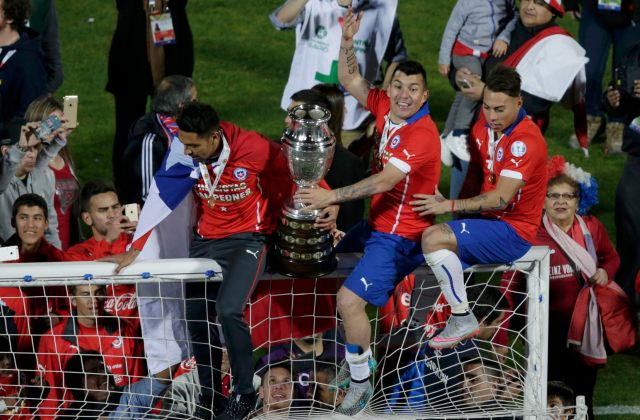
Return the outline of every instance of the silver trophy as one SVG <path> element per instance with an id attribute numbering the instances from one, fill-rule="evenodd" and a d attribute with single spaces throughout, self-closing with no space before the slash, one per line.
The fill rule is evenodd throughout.
<path id="1" fill-rule="evenodd" d="M 321 210 L 307 210 L 304 205 L 291 197 L 283 207 L 281 221 L 275 241 L 275 252 L 271 263 L 278 272 L 292 277 L 316 277 L 328 274 L 335 269 L 336 261 L 331 233 L 314 228 L 315 219 L 320 215 Z M 289 170 L 293 181 L 298 187 L 317 188 L 331 166 L 334 154 L 336 139 L 327 124 L 331 115 L 327 109 L 316 105 L 302 104 L 289 111 L 291 122 L 282 135 L 282 151 L 287 158 Z"/>

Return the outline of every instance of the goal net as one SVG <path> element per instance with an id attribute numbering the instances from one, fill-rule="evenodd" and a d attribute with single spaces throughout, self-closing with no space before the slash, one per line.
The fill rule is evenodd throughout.
<path id="1" fill-rule="evenodd" d="M 22 416 L 39 415 L 41 419 L 100 418 L 211 418 L 234 387 L 223 334 L 215 313 L 215 299 L 207 305 L 208 336 L 201 343 L 190 339 L 188 317 L 189 300 L 184 295 L 185 284 L 197 281 L 215 289 L 222 280 L 217 262 L 201 259 L 142 261 L 113 276 L 113 263 L 3 264 L 0 274 L 0 308 L 3 314 L 0 329 L 0 413 Z M 385 308 L 368 308 L 373 332 L 372 345 L 376 362 L 370 365 L 375 394 L 357 418 L 433 418 L 542 417 L 547 415 L 546 372 L 548 293 L 548 249 L 535 247 L 513 266 L 479 266 L 468 269 L 466 279 L 471 308 L 483 325 L 480 335 L 450 350 L 432 351 L 425 342 L 443 327 L 449 313 L 434 277 L 424 268 L 402 280 Z M 320 279 L 288 279 L 271 273 L 263 276 L 243 314 L 250 326 L 254 350 L 254 384 L 259 397 L 253 417 L 274 418 L 341 418 L 337 413 L 350 379 L 344 357 L 344 333 L 335 303 L 335 293 L 358 259 L 357 255 L 342 255 L 336 273 Z M 210 347 L 211 360 L 206 366 L 192 356 L 197 345 Z"/>

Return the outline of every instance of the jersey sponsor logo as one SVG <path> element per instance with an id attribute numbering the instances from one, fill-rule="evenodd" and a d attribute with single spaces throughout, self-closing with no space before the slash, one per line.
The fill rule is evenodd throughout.
<path id="1" fill-rule="evenodd" d="M 240 181 L 243 181 L 247 179 L 248 174 L 248 170 L 244 168 L 240 168 L 240 167 L 234 169 L 233 174 L 234 178 L 235 178 Z"/>
<path id="2" fill-rule="evenodd" d="M 390 144 L 390 148 L 392 149 L 396 149 L 400 143 L 400 137 L 401 136 L 397 135 L 391 140 Z"/>
<path id="3" fill-rule="evenodd" d="M 111 344 L 111 346 L 115 349 L 119 349 L 121 348 L 123 344 L 122 337 L 117 337 Z"/>
<path id="4" fill-rule="evenodd" d="M 110 298 L 105 302 L 104 306 L 104 310 L 109 313 L 117 313 L 137 309 L 137 300 L 135 294 L 131 293 L 125 293 L 120 296 Z"/>
<path id="5" fill-rule="evenodd" d="M 510 148 L 511 154 L 515 157 L 521 157 L 525 155 L 527 150 L 526 144 L 524 142 L 520 141 L 515 141 L 511 146 L 511 150 Z"/>
<path id="6" fill-rule="evenodd" d="M 501 163 L 504 158 L 504 151 L 502 147 L 499 147 L 496 154 L 496 160 Z"/>

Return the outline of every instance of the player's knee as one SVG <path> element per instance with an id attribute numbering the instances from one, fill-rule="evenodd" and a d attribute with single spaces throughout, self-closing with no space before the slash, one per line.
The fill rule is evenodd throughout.
<path id="1" fill-rule="evenodd" d="M 232 306 L 221 303 L 219 300 L 217 305 L 216 303 L 216 311 L 219 322 L 224 322 L 228 320 L 232 320 L 232 319 L 241 317 L 241 311 L 239 311 Z"/>
<path id="2" fill-rule="evenodd" d="M 447 248 L 445 238 L 442 232 L 440 225 L 435 225 L 429 227 L 423 232 L 421 242 L 423 253 L 427 253 L 434 252 L 440 249 Z"/>

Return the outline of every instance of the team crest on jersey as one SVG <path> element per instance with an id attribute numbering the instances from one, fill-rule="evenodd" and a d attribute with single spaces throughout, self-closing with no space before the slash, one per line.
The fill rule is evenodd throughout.
<path id="1" fill-rule="evenodd" d="M 401 136 L 397 135 L 391 140 L 390 144 L 390 148 L 395 149 L 397 148 L 400 142 L 400 137 Z"/>
<path id="2" fill-rule="evenodd" d="M 527 150 L 527 148 L 524 142 L 520 141 L 515 141 L 511 146 L 511 150 L 510 148 L 511 154 L 515 157 L 521 157 L 525 155 Z"/>
<path id="3" fill-rule="evenodd" d="M 499 163 L 500 162 L 503 160 L 504 156 L 504 152 L 502 147 L 499 147 L 496 154 L 496 159 Z"/>
<path id="4" fill-rule="evenodd" d="M 121 337 L 117 337 L 111 344 L 114 349 L 118 349 L 122 347 L 123 342 Z"/>
<path id="5" fill-rule="evenodd" d="M 234 168 L 233 174 L 234 178 L 240 181 L 243 181 L 247 179 L 248 173 L 247 169 L 243 168 L 236 168 L 235 170 Z"/>

